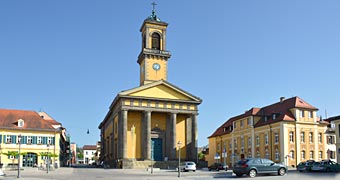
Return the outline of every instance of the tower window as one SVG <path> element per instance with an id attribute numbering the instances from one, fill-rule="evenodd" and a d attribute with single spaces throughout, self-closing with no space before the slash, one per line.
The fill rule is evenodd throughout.
<path id="1" fill-rule="evenodd" d="M 152 49 L 155 49 L 160 50 L 160 35 L 157 33 L 153 33 L 152 36 Z"/>

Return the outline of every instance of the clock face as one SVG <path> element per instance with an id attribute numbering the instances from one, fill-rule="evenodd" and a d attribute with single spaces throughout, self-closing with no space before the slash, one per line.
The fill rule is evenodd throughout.
<path id="1" fill-rule="evenodd" d="M 153 69 L 157 71 L 160 69 L 160 64 L 156 63 L 153 64 Z"/>

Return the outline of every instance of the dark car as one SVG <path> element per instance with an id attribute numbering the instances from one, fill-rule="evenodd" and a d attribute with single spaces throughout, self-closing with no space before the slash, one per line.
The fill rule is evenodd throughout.
<path id="1" fill-rule="evenodd" d="M 297 166 L 297 171 L 301 172 L 308 171 L 310 172 L 311 170 L 312 165 L 316 162 L 313 160 L 308 160 L 305 162 L 300 162 Z"/>
<path id="2" fill-rule="evenodd" d="M 227 170 L 228 167 L 224 164 L 222 163 L 215 163 L 210 166 L 208 168 L 209 171 L 216 170 L 216 171 L 223 170 Z"/>
<path id="3" fill-rule="evenodd" d="M 233 172 L 239 177 L 243 176 L 245 174 L 251 176 L 249 177 L 254 177 L 258 174 L 267 174 L 274 173 L 282 176 L 286 174 L 287 170 L 287 168 L 285 165 L 276 163 L 268 159 L 260 158 L 251 158 L 249 159 L 245 159 L 238 161 L 235 165 L 233 169 Z"/>

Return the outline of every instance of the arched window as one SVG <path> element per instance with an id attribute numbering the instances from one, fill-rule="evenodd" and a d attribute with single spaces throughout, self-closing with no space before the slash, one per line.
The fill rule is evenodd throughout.
<path id="1" fill-rule="evenodd" d="M 290 158 L 293 159 L 295 158 L 295 154 L 293 150 L 291 150 L 290 153 Z"/>
<path id="2" fill-rule="evenodd" d="M 160 50 L 160 35 L 157 33 L 153 33 L 152 36 L 152 49 L 155 49 Z"/>
<path id="3" fill-rule="evenodd" d="M 305 151 L 303 149 L 301 152 L 301 159 L 305 159 Z"/>

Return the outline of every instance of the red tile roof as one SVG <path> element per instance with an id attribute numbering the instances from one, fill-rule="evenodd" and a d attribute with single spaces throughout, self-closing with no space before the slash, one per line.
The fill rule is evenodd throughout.
<path id="1" fill-rule="evenodd" d="M 83 148 L 83 150 L 96 150 L 97 148 L 97 146 L 95 145 L 84 145 Z"/>
<path id="2" fill-rule="evenodd" d="M 309 110 L 319 110 L 305 101 L 298 97 L 293 97 L 291 98 L 290 98 L 262 108 L 253 108 L 238 116 L 233 117 L 228 120 L 221 126 L 210 136 L 207 138 L 228 134 L 231 132 L 228 128 L 230 128 L 227 126 L 232 126 L 233 122 L 234 121 L 243 118 L 251 116 L 256 116 L 267 117 L 267 119 L 263 118 L 257 122 L 253 127 L 257 127 L 273 123 L 280 121 L 292 121 L 296 120 L 290 109 L 295 108 L 301 108 Z M 273 114 L 276 114 L 276 118 L 274 120 L 273 118 Z"/>
<path id="3" fill-rule="evenodd" d="M 36 111 L 20 110 L 0 109 L 0 129 L 14 129 L 41 130 L 54 130 L 53 126 L 51 125 L 55 125 L 54 122 L 44 120 Z M 24 120 L 24 126 L 22 127 L 18 127 L 18 120 L 20 119 Z"/>

